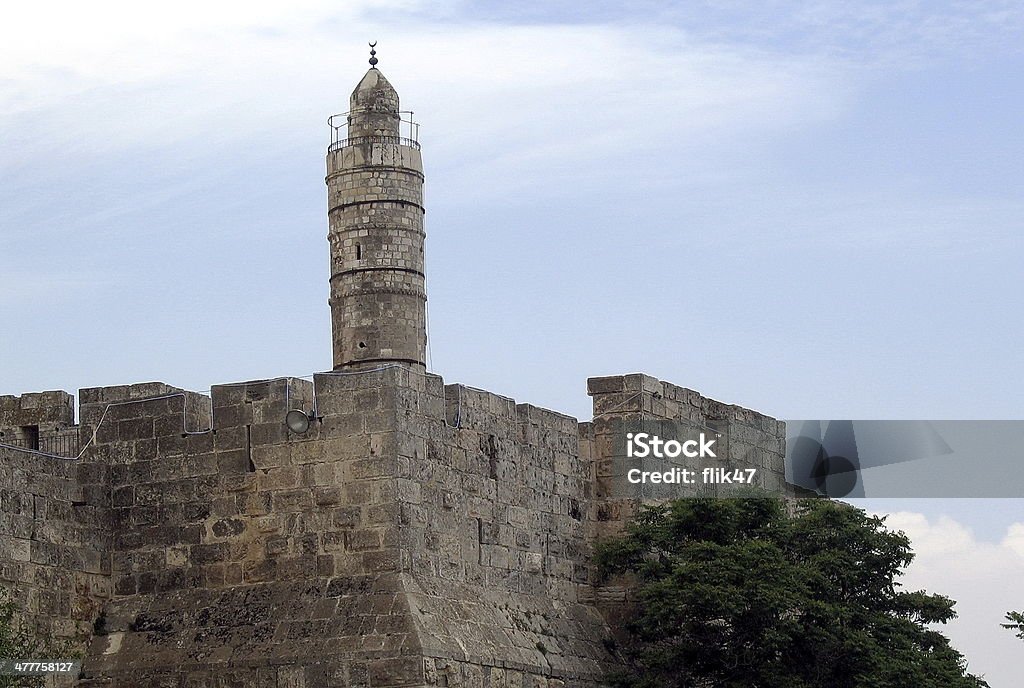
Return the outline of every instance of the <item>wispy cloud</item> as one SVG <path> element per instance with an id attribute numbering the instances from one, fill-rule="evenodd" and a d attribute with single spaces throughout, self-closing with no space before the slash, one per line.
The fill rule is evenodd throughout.
<path id="1" fill-rule="evenodd" d="M 728 42 L 738 42 L 812 54 L 827 54 L 861 64 L 877 66 L 897 66 L 920 65 L 936 59 L 956 58 L 970 60 L 1003 51 L 1021 52 L 1019 37 L 1024 27 L 1024 7 L 1015 0 L 938 0 L 934 2 L 915 0 L 863 0 L 856 2 L 837 0 L 770 0 L 756 5 L 728 0 L 706 0 L 698 3 L 656 4 L 668 21 L 692 26 L 702 35 Z"/>
<path id="2" fill-rule="evenodd" d="M 669 26 L 635 25 L 489 24 L 471 21 L 384 26 L 368 15 L 308 1 L 286 13 L 267 6 L 240 13 L 219 9 L 208 17 L 194 4 L 150 15 L 136 8 L 112 18 L 106 12 L 73 14 L 46 30 L 56 47 L 44 49 L 21 35 L 0 51 L 0 76 L 13 86 L 0 95 L 0 129 L 17 133 L 0 169 L 15 178 L 39 172 L 38 161 L 59 150 L 63 169 L 89 169 L 117 156 L 131 156 L 150 173 L 189 179 L 191 163 L 205 156 L 219 156 L 219 166 L 242 165 L 238 148 L 305 149 L 318 156 L 327 128 L 316 128 L 326 113 L 346 109 L 352 68 L 365 62 L 365 36 L 380 37 L 381 66 L 423 123 L 422 139 L 431 148 L 434 179 L 462 192 L 463 201 L 484 196 L 494 199 L 529 188 L 534 197 L 567 192 L 561 180 L 572 174 L 577 189 L 619 174 L 613 161 L 648 155 L 677 176 L 714 174 L 698 159 L 712 157 L 727 165 L 732 148 L 736 174 L 748 165 L 745 147 L 751 136 L 762 138 L 833 118 L 850 98 L 859 78 L 840 62 L 697 40 L 687 31 Z M 44 15 L 27 7 L 22 24 L 27 34 L 40 33 Z M 713 157 L 698 153 L 711 143 L 718 151 Z M 176 188 L 168 182 L 159 195 Z"/>

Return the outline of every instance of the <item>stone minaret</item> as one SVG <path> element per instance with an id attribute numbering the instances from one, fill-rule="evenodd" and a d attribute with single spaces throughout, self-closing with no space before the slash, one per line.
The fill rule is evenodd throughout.
<path id="1" fill-rule="evenodd" d="M 423 209 L 422 188 L 424 179 L 418 142 L 401 136 L 398 93 L 374 65 L 352 91 L 346 131 L 332 122 L 336 134 L 327 155 L 329 238 L 331 249 L 331 296 L 334 368 L 368 367 L 397 361 L 424 366 L 426 343 Z M 371 66 L 378 61 L 371 56 Z"/>

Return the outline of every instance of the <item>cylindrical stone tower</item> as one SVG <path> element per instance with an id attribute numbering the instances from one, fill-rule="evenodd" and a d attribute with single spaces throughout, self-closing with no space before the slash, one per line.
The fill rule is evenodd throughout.
<path id="1" fill-rule="evenodd" d="M 351 94 L 346 138 L 337 137 L 343 127 L 335 127 L 335 136 L 327 155 L 329 238 L 331 249 L 331 298 L 334 369 L 364 367 L 391 362 L 403 362 L 424 366 L 426 345 L 423 208 L 422 191 L 424 177 L 418 142 L 400 135 L 399 95 L 375 66 L 368 71 Z"/>

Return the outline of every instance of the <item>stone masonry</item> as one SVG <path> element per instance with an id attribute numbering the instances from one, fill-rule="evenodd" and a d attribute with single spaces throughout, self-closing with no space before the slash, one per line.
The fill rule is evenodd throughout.
<path id="1" fill-rule="evenodd" d="M 375 67 L 368 71 L 352 93 L 347 121 L 347 138 L 333 143 L 327 154 L 327 177 L 331 256 L 331 300 L 335 369 L 392 361 L 425 365 L 426 340 L 423 209 L 423 167 L 418 143 L 400 137 L 399 97 L 392 86 Z"/>
<path id="2" fill-rule="evenodd" d="M 70 642 L 84 653 L 83 674 L 66 685 L 112 688 L 344 688 L 597 688 L 618 664 L 613 641 L 627 587 L 597 584 L 591 557 L 596 540 L 617 533 L 642 500 L 613 490 L 622 432 L 631 423 L 685 422 L 714 429 L 721 437 L 723 467 L 757 467 L 760 486 L 785 492 L 782 423 L 639 373 L 588 380 L 595 416 L 587 422 L 464 385 L 452 384 L 425 370 L 422 168 L 418 143 L 398 137 L 398 94 L 374 67 L 352 94 L 347 134 L 328 151 L 328 176 L 334 369 L 308 379 L 282 378 L 216 385 L 207 396 L 156 383 L 79 390 L 77 425 L 72 397 L 63 391 L 0 398 L 0 581 L 38 631 Z M 309 428 L 285 423 L 290 410 L 305 414 Z"/>

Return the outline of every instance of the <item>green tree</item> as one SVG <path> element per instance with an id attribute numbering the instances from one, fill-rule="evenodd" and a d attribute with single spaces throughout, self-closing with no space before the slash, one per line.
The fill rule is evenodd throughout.
<path id="1" fill-rule="evenodd" d="M 1002 627 L 1016 631 L 1016 634 L 1018 638 L 1024 639 L 1024 613 L 1011 611 L 1006 613 L 1006 619 L 1009 623 L 1000 624 Z"/>
<path id="2" fill-rule="evenodd" d="M 977 688 L 988 684 L 967 672 L 965 660 L 942 635 L 927 626 L 955 618 L 954 602 L 943 596 L 903 591 L 896 581 L 913 557 L 906 535 L 886 530 L 883 520 L 847 505 L 823 500 L 804 500 L 792 508 L 778 498 L 761 497 L 742 499 L 692 499 L 643 508 L 624 536 L 599 547 L 598 561 L 604 576 L 625 575 L 633 579 L 635 599 L 623 653 L 631 671 L 614 679 L 615 685 L 633 688 L 899 688 Z"/>

